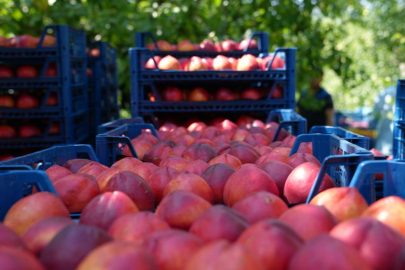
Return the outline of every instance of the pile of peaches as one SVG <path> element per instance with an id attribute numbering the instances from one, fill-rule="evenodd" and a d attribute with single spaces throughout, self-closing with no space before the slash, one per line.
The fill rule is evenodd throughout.
<path id="1" fill-rule="evenodd" d="M 164 57 L 156 56 L 149 58 L 145 64 L 144 69 L 151 69 L 170 70 L 193 71 L 216 70 L 220 71 L 223 70 L 248 71 L 265 71 L 269 69 L 282 69 L 285 67 L 285 63 L 283 59 L 274 55 L 269 55 L 263 58 L 257 57 L 250 54 L 245 54 L 240 58 L 228 57 L 221 55 L 216 56 L 215 58 L 194 56 L 190 58 L 182 58 L 178 59 L 170 55 Z"/>
<path id="2" fill-rule="evenodd" d="M 186 128 L 168 124 L 159 129 L 160 141 L 147 130 L 131 141 L 139 157 L 125 157 L 108 167 L 94 161 L 79 159 L 70 160 L 63 164 L 50 166 L 46 172 L 58 195 L 38 191 L 16 202 L 9 210 L 0 226 L 0 265 L 6 269 L 48 270 L 55 269 L 77 270 L 92 269 L 193 270 L 254 270 L 277 269 L 281 270 L 332 269 L 386 269 L 397 270 L 405 268 L 405 200 L 393 196 L 382 199 L 369 206 L 356 188 L 336 187 L 334 181 L 326 174 L 318 195 L 308 204 L 299 204 L 305 201 L 320 167 L 320 162 L 312 154 L 312 144 L 302 144 L 297 153 L 289 156 L 295 137 L 283 130 L 277 141 L 272 143 L 278 123 L 267 123 L 255 120 L 239 126 L 226 119 L 211 127 L 197 121 Z M 78 222 L 71 221 L 69 213 L 82 213 Z"/>

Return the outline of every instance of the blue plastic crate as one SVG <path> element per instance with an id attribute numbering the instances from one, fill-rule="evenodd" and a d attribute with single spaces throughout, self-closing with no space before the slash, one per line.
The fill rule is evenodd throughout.
<path id="1" fill-rule="evenodd" d="M 0 162 L 0 167 L 9 166 L 25 166 L 28 168 L 39 170 L 45 170 L 52 166 L 56 164 L 61 166 L 69 160 L 74 159 L 80 158 L 85 159 L 89 159 L 98 162 L 98 158 L 93 148 L 89 145 L 83 144 L 84 145 L 75 144 L 77 145 L 71 144 L 73 145 L 68 145 L 54 146 L 50 148 L 39 151 L 34 153 L 19 157 L 6 161 Z"/>
<path id="2" fill-rule="evenodd" d="M 311 199 L 317 195 L 326 172 L 332 178 L 337 186 L 349 186 L 351 180 L 358 166 L 362 161 L 373 160 L 374 158 L 371 152 L 333 134 L 304 134 L 297 137 L 290 154 L 291 155 L 296 153 L 301 143 L 306 142 L 312 142 L 313 155 L 320 161 L 322 165 L 306 202 L 309 203 Z M 362 186 L 360 192 L 365 196 L 370 188 L 367 186 Z"/>
<path id="3" fill-rule="evenodd" d="M 142 130 L 150 130 L 153 135 L 159 139 L 159 137 L 153 125 L 151 124 L 126 124 L 117 128 L 96 136 L 96 151 L 102 165 L 110 166 L 117 161 L 119 156 L 122 155 L 125 146 L 128 147 L 133 157 L 138 157 L 134 148 L 130 140 L 135 138 L 142 133 Z"/>
<path id="4" fill-rule="evenodd" d="M 405 80 L 398 80 L 397 85 L 396 103 L 394 123 L 393 137 L 393 153 L 394 159 L 399 160 L 405 160 Z"/>
<path id="5" fill-rule="evenodd" d="M 97 49 L 100 55 L 96 56 L 89 56 L 89 66 L 92 71 L 92 75 L 89 79 L 91 116 L 91 124 L 94 137 L 97 133 L 96 128 L 103 123 L 111 121 L 119 117 L 118 92 L 117 61 L 117 57 L 116 50 L 113 48 L 106 42 L 99 41 L 90 43 L 90 49 Z"/>
<path id="6" fill-rule="evenodd" d="M 52 193 L 57 194 L 54 188 L 45 172 L 40 171 L 26 170 L 8 170 L 9 168 L 0 168 L 0 221 L 3 221 L 4 218 L 11 206 L 19 200 L 28 195 L 32 194 L 32 188 L 35 187 L 39 191 L 47 191 Z"/>
<path id="7" fill-rule="evenodd" d="M 307 120 L 303 117 L 297 113 L 296 113 L 294 109 L 277 109 L 271 111 L 268 116 L 266 123 L 274 121 L 279 123 L 279 126 L 272 141 L 276 141 L 280 133 L 282 128 L 283 128 L 290 132 L 292 135 L 296 136 L 307 133 Z"/>
<path id="8" fill-rule="evenodd" d="M 0 162 L 0 220 L 2 220 L 10 207 L 20 199 L 32 193 L 32 189 L 35 185 L 38 191 L 48 191 L 57 194 L 54 188 L 44 170 L 56 164 L 61 166 L 68 160 L 79 158 L 89 159 L 98 162 L 98 158 L 90 145 L 65 145 L 63 146 L 56 146 L 27 155 L 2 162 Z M 77 213 L 72 213 L 71 218 L 77 218 L 81 215 Z"/>
<path id="9" fill-rule="evenodd" d="M 258 55 L 261 53 L 265 53 L 269 51 L 269 37 L 268 33 L 264 32 L 256 32 L 252 33 L 249 39 L 249 45 L 252 39 L 257 39 L 258 49 L 252 49 L 238 50 L 227 52 L 214 52 L 198 50 L 196 51 L 160 51 L 157 45 L 155 36 L 149 32 L 135 32 L 135 47 L 140 48 L 145 48 L 148 43 L 148 39 L 153 42 L 154 45 L 157 49 L 153 51 L 155 55 L 163 56 L 170 55 L 177 57 L 189 57 L 193 56 L 206 57 L 214 57 L 218 55 L 223 55 L 229 57 L 238 57 L 244 54 Z"/>
<path id="10" fill-rule="evenodd" d="M 344 129 L 340 127 L 322 126 L 313 126 L 309 132 L 309 134 L 314 134 L 318 133 L 323 134 L 334 134 L 341 138 L 342 138 L 348 141 L 365 149 L 370 149 L 370 140 L 369 138 L 355 133 Z"/>
<path id="11" fill-rule="evenodd" d="M 164 112 L 208 112 L 217 111 L 221 112 L 258 111 L 267 111 L 278 108 L 295 108 L 295 84 L 296 80 L 295 71 L 295 66 L 296 48 L 280 48 L 275 51 L 274 56 L 284 58 L 286 64 L 284 69 L 269 69 L 266 71 L 218 71 L 212 70 L 188 72 L 190 71 L 176 71 L 153 69 L 148 70 L 144 69 L 144 65 L 149 58 L 153 56 L 153 52 L 145 49 L 133 48 L 130 51 L 131 81 L 131 110 L 132 116 L 142 116 L 143 113 Z M 269 91 L 265 100 L 259 100 L 255 101 L 249 100 L 194 102 L 183 101 L 179 102 L 170 102 L 162 101 L 158 89 L 160 87 L 169 85 L 176 86 L 181 86 L 187 88 L 195 87 L 196 84 L 203 86 L 212 90 L 222 86 L 230 87 L 232 86 L 249 88 L 252 87 L 265 87 Z M 284 96 L 279 98 L 271 98 L 276 86 L 283 86 Z M 154 102 L 148 99 L 152 93 L 156 99 Z M 269 64 L 270 67 L 274 58 Z"/>
<path id="12" fill-rule="evenodd" d="M 365 185 L 370 186 L 366 197 L 369 204 L 374 202 L 378 197 L 397 196 L 405 199 L 405 181 L 402 180 L 405 173 L 405 163 L 396 161 L 378 160 L 380 161 L 365 161 L 360 164 L 357 169 L 350 184 L 351 187 L 361 188 Z M 383 181 L 376 181 L 374 175 L 378 173 L 383 175 Z"/>
<path id="13" fill-rule="evenodd" d="M 74 114 L 73 116 L 69 116 L 58 118 L 49 118 L 39 119 L 42 133 L 38 136 L 26 138 L 0 138 L 0 149 L 16 149 L 39 148 L 47 148 L 56 145 L 78 143 L 85 143 L 89 138 L 88 111 L 85 111 L 78 114 Z M 49 134 L 49 131 L 53 123 L 59 123 L 61 131 L 59 134 Z M 33 124 L 34 119 L 30 119 L 30 124 Z M 11 120 L 7 120 L 13 124 L 14 124 Z"/>
<path id="14" fill-rule="evenodd" d="M 103 125 L 98 126 L 97 130 L 97 134 L 102 134 L 121 126 L 127 124 L 141 124 L 145 123 L 142 117 L 134 117 L 136 118 L 126 119 L 120 119 L 106 123 L 102 124 Z"/>
<path id="15" fill-rule="evenodd" d="M 44 29 L 37 48 L 12 48 L 0 47 L 0 64 L 9 67 L 13 69 L 20 65 L 29 65 L 36 66 L 40 70 L 38 78 L 0 78 L 0 88 L 5 89 L 33 88 L 64 87 L 66 92 L 71 87 L 87 86 L 87 79 L 86 70 L 87 66 L 86 47 L 86 35 L 84 31 L 77 30 L 65 25 L 53 25 L 44 27 Z M 58 72 L 57 77 L 47 78 L 44 75 L 50 63 L 55 63 Z M 56 39 L 56 46 L 42 46 L 43 37 L 48 34 L 53 34 Z"/>

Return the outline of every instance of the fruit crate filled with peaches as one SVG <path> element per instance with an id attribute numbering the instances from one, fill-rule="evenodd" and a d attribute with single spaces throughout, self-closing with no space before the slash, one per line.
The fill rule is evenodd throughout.
<path id="1" fill-rule="evenodd" d="M 231 146 L 239 151 L 213 152 L 210 145 L 202 142 L 191 145 L 181 154 L 158 151 L 163 146 L 171 148 L 169 135 L 176 139 L 179 127 L 166 132 L 165 142 L 159 143 L 156 137 L 146 131 L 136 139 L 152 143 L 147 160 L 127 157 L 106 166 L 99 163 L 90 146 L 86 152 L 83 146 L 60 146 L 0 164 L 10 166 L 0 171 L 0 179 L 15 174 L 27 175 L 38 173 L 43 179 L 36 182 L 30 178 L 16 177 L 8 189 L 28 190 L 31 183 L 37 190 L 32 195 L 23 194 L 5 209 L 3 222 L 0 226 L 1 243 L 0 258 L 17 269 L 92 269 L 101 264 L 109 265 L 111 269 L 137 266 L 146 269 L 232 269 L 236 270 L 269 269 L 277 265 L 278 269 L 401 269 L 404 264 L 405 239 L 404 218 L 405 201 L 398 197 L 390 196 L 375 202 L 368 203 L 356 187 L 336 187 L 335 175 L 321 175 L 323 182 L 318 194 L 308 204 L 290 205 L 306 200 L 313 185 L 322 170 L 323 158 L 316 154 L 331 148 L 329 155 L 341 152 L 340 158 L 351 158 L 345 154 L 356 154 L 349 150 L 365 154 L 365 150 L 333 135 L 314 134 L 312 139 L 290 136 L 275 144 L 240 143 Z M 243 148 L 261 152 L 261 156 L 247 160 L 245 155 L 236 155 Z M 40 170 L 13 171 L 12 165 L 29 165 Z M 71 218 L 71 213 L 81 213 L 76 223 Z M 379 252 L 382 244 L 387 253 Z M 0 188 L 0 192 L 6 193 L 6 188 Z M 0 196 L 2 203 L 6 196 Z"/>
<path id="2" fill-rule="evenodd" d="M 251 38 L 243 40 L 240 44 L 229 40 L 224 41 L 216 46 L 208 41 L 204 41 L 198 46 L 192 44 L 188 41 L 183 41 L 178 44 L 175 51 L 166 41 L 156 41 L 150 45 L 144 41 L 136 45 L 140 47 L 130 49 L 131 81 L 131 112 L 133 116 L 141 116 L 148 120 L 157 118 L 162 121 L 167 120 L 168 112 L 176 118 L 182 118 L 181 115 L 195 116 L 210 113 L 223 113 L 228 118 L 239 113 L 249 114 L 264 121 L 266 116 L 270 110 L 278 108 L 295 108 L 295 48 L 279 48 L 273 53 L 268 53 L 268 35 L 260 36 L 258 43 L 254 38 L 254 33 Z"/>
<path id="3" fill-rule="evenodd" d="M 97 127 L 105 123 L 119 118 L 118 91 L 117 57 L 117 53 L 115 49 L 110 46 L 106 41 L 95 41 L 90 44 L 88 55 L 88 65 L 90 72 L 88 72 L 89 99 L 90 101 L 90 116 L 91 134 L 93 140 L 97 134 Z"/>
<path id="4" fill-rule="evenodd" d="M 27 35 L 19 36 L 9 39 L 0 36 L 0 155 L 16 155 L 19 148 L 26 151 L 49 147 L 56 144 L 85 142 L 89 135 L 88 120 L 88 112 L 89 108 L 86 70 L 87 66 L 86 45 L 86 39 L 85 32 L 76 30 L 64 25 L 46 26 L 40 38 Z"/>

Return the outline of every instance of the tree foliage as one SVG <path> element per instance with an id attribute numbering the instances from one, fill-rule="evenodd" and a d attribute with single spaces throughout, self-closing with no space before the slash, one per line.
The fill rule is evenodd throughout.
<path id="1" fill-rule="evenodd" d="M 117 0 L 113 1 L 77 0 L 0 0 L 0 35 L 12 36 L 27 33 L 40 36 L 44 24 L 66 24 L 87 31 L 89 40 L 100 39 L 107 41 L 119 51 L 119 83 L 125 97 L 129 96 L 129 71 L 128 48 L 134 46 L 134 32 L 139 31 L 151 31 L 161 39 L 174 43 L 184 39 L 199 42 L 207 38 L 217 41 L 226 38 L 240 40 L 253 31 L 265 31 L 270 33 L 271 48 L 282 47 L 297 47 L 297 93 L 308 85 L 313 67 L 320 66 L 327 70 L 323 86 L 333 94 L 337 108 L 346 108 L 359 106 L 370 103 L 377 92 L 382 88 L 394 83 L 400 76 L 399 65 L 405 61 L 405 26 L 401 18 L 404 11 L 404 2 L 400 0 L 383 0 L 367 1 L 347 0 L 343 1 L 329 0 L 190 0 Z M 124 103 L 130 98 L 123 98 Z"/>

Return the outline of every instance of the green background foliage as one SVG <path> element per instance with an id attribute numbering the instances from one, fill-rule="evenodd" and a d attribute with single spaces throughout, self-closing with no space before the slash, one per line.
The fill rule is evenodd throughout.
<path id="1" fill-rule="evenodd" d="M 215 41 L 230 38 L 238 41 L 247 36 L 253 31 L 266 31 L 270 33 L 271 48 L 292 46 L 298 48 L 297 57 L 297 95 L 308 86 L 313 66 L 321 66 L 326 70 L 323 85 L 333 96 L 336 109 L 353 109 L 359 106 L 367 105 L 372 106 L 374 97 L 382 88 L 395 84 L 398 78 L 404 77 L 405 47 L 405 26 L 403 19 L 405 5 L 403 0 L 382 0 L 368 1 L 346 0 L 342 1 L 330 0 L 196 0 L 157 0 L 153 1 L 127 0 L 0 0 L 0 34 L 9 37 L 26 33 L 39 36 L 45 24 L 67 24 L 87 32 L 88 40 L 100 39 L 107 41 L 119 51 L 119 83 L 123 96 L 122 100 L 124 105 L 128 106 L 129 96 L 129 71 L 128 48 L 134 46 L 134 32 L 139 31 L 150 31 L 159 38 L 175 43 L 186 38 L 196 43 L 208 38 Z"/>

